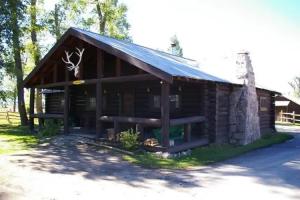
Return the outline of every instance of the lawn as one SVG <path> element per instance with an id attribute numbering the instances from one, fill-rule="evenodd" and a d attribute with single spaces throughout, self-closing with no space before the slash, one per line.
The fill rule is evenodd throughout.
<path id="1" fill-rule="evenodd" d="M 30 133 L 27 127 L 23 127 L 19 125 L 19 119 L 16 117 L 11 117 L 8 121 L 4 113 L 0 113 L 0 155 L 3 154 L 15 153 L 23 150 L 27 150 L 37 145 L 40 141 L 38 137 Z"/>
<path id="2" fill-rule="evenodd" d="M 189 168 L 189 167 L 206 165 L 232 158 L 253 150 L 270 146 L 276 144 L 284 142 L 293 138 L 293 136 L 286 134 L 282 133 L 273 134 L 267 135 L 251 144 L 243 146 L 225 145 L 212 145 L 204 147 L 197 148 L 193 150 L 190 156 L 168 159 L 161 158 L 152 153 L 142 153 L 132 156 L 128 155 L 124 155 L 123 158 L 128 161 L 145 167 L 154 168 L 180 169 Z"/>

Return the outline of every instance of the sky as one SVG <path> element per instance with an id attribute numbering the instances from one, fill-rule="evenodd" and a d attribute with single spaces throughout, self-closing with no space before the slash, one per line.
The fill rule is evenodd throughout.
<path id="1" fill-rule="evenodd" d="M 134 43 L 156 49 L 167 50 L 172 36 L 176 34 L 183 49 L 184 58 L 185 57 L 197 60 L 201 69 L 205 71 L 229 80 L 235 78 L 236 74 L 236 65 L 237 53 L 241 51 L 249 51 L 256 77 L 256 81 L 258 85 L 287 94 L 291 89 L 288 82 L 292 80 L 294 76 L 300 75 L 300 1 L 294 0 L 183 0 L 118 0 L 128 5 L 128 21 L 131 25 L 130 32 Z"/>

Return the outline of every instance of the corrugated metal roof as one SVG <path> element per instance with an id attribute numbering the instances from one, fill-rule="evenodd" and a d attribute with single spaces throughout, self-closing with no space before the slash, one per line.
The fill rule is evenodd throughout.
<path id="1" fill-rule="evenodd" d="M 278 107 L 283 106 L 288 106 L 290 102 L 291 101 L 275 101 L 275 106 L 280 106 Z"/>
<path id="2" fill-rule="evenodd" d="M 77 28 L 73 28 L 79 32 L 85 34 L 93 38 L 110 46 L 123 52 L 148 64 L 173 76 L 182 77 L 218 82 L 231 83 L 228 81 L 217 77 L 204 72 L 199 68 L 197 62 L 193 60 L 176 56 L 160 51 L 141 46 L 136 44 L 125 41 L 119 40 L 101 35 L 88 31 Z"/>

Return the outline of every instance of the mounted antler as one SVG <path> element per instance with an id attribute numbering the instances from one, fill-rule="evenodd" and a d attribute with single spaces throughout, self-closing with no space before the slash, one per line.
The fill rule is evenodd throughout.
<path id="1" fill-rule="evenodd" d="M 76 47 L 77 52 L 75 52 L 77 56 L 78 54 L 79 59 L 76 65 L 70 60 L 70 59 L 74 52 L 73 52 L 69 54 L 69 52 L 67 51 L 65 51 L 66 57 L 66 61 L 62 56 L 62 61 L 67 64 L 67 69 L 70 71 L 74 70 L 74 76 L 77 78 L 79 78 L 79 65 L 82 59 L 82 56 L 85 49 L 83 48 L 81 51 L 80 49 Z"/>

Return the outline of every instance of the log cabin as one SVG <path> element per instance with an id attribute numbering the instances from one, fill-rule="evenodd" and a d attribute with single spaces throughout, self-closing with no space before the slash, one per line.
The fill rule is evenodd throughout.
<path id="1" fill-rule="evenodd" d="M 290 119 L 282 119 L 282 113 L 293 113 L 297 115 L 298 114 L 299 116 L 300 112 L 300 104 L 298 100 L 292 97 L 288 97 L 283 95 L 277 95 L 275 98 L 275 109 L 276 121 L 293 121 Z M 284 117 L 288 117 L 293 118 L 289 116 L 284 116 Z"/>
<path id="2" fill-rule="evenodd" d="M 97 138 L 108 138 L 111 131 L 115 135 L 132 127 L 139 131 L 142 142 L 150 138 L 157 138 L 158 144 L 148 148 L 155 151 L 161 151 L 176 152 L 211 143 L 227 143 L 231 142 L 230 106 L 230 96 L 231 92 L 243 86 L 203 72 L 192 60 L 180 57 L 125 41 L 115 39 L 77 28 L 70 28 L 64 34 L 33 70 L 24 80 L 24 86 L 30 89 L 30 124 L 32 131 L 34 127 L 34 118 L 39 118 L 41 122 L 47 118 L 59 119 L 63 120 L 63 129 L 65 134 L 72 133 L 78 130 L 83 133 L 93 134 Z M 276 92 L 262 88 L 256 88 L 259 101 L 259 112 L 261 133 L 266 133 L 274 130 L 275 108 L 274 99 Z M 42 90 L 45 101 L 45 109 L 43 113 L 34 113 L 35 92 L 37 88 Z"/>

